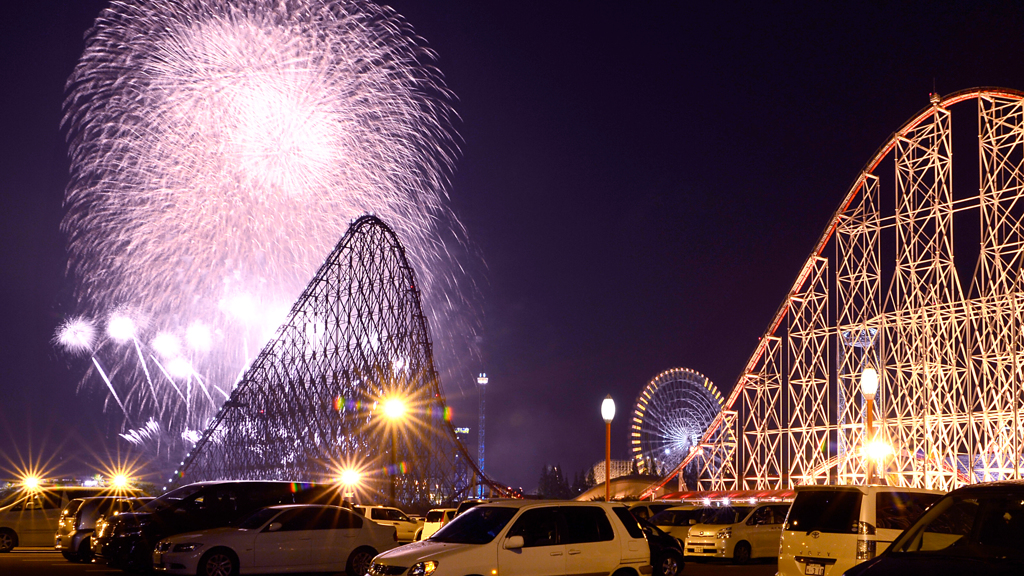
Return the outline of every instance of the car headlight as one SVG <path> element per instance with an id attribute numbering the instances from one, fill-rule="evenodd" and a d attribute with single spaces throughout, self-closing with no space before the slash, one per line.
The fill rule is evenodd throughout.
<path id="1" fill-rule="evenodd" d="M 201 543 L 183 543 L 174 545 L 173 552 L 190 552 L 199 549 L 204 545 Z"/>
<path id="2" fill-rule="evenodd" d="M 716 539 L 726 539 L 731 537 L 732 528 L 730 527 L 723 528 L 718 531 L 716 535 Z"/>
<path id="3" fill-rule="evenodd" d="M 439 562 L 431 560 L 417 563 L 412 566 L 409 571 L 409 576 L 428 576 L 434 572 L 437 568 Z"/>

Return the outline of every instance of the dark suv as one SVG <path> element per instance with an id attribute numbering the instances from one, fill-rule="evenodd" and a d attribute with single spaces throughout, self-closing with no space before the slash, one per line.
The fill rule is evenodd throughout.
<path id="1" fill-rule="evenodd" d="M 145 504 L 137 512 L 118 514 L 98 524 L 92 538 L 92 550 L 96 562 L 131 570 L 141 570 L 150 567 L 154 545 L 164 537 L 185 532 L 227 525 L 263 507 L 281 504 L 306 503 L 328 503 L 339 494 L 333 487 L 277 481 L 219 481 L 192 484 L 171 491 Z"/>

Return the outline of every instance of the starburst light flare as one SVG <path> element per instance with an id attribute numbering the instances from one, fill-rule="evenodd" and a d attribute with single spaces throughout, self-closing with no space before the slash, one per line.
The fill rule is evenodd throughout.
<path id="1" fill-rule="evenodd" d="M 170 437 L 202 427 L 232 387 L 248 359 L 254 356 L 354 217 L 371 211 L 389 223 L 401 238 L 418 277 L 443 373 L 472 348 L 478 321 L 470 304 L 476 287 L 457 256 L 466 253 L 464 229 L 448 208 L 445 189 L 455 153 L 450 95 L 431 63 L 433 55 L 391 9 L 360 0 L 154 0 L 112 2 L 87 34 L 85 51 L 69 80 L 63 125 L 68 136 L 72 169 L 63 228 L 69 240 L 70 268 L 82 314 L 99 318 L 124 305 L 147 320 L 131 333 L 139 354 L 125 354 L 116 338 L 102 341 L 99 352 L 122 362 L 111 374 L 136 422 L 164 413 Z M 63 330 L 58 339 L 68 350 L 90 350 L 96 335 L 81 324 Z M 144 385 L 150 372 L 160 400 L 154 402 Z"/>

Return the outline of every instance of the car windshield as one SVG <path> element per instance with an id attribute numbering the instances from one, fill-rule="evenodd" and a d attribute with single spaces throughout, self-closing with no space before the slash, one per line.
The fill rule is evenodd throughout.
<path id="1" fill-rule="evenodd" d="M 717 525 L 734 524 L 743 520 L 749 513 L 752 508 L 751 506 L 731 506 L 733 507 L 711 508 L 705 508 L 699 523 Z"/>
<path id="2" fill-rule="evenodd" d="M 784 528 L 788 531 L 801 531 L 809 534 L 816 531 L 824 533 L 841 534 L 857 533 L 859 526 L 858 522 L 861 508 L 862 494 L 858 489 L 816 490 L 798 491 L 790 510 Z"/>
<path id="3" fill-rule="evenodd" d="M 699 520 L 703 513 L 703 508 L 695 508 L 691 509 L 684 509 L 680 510 L 672 509 L 665 510 L 656 514 L 650 518 L 650 523 L 659 526 L 687 526 L 691 524 L 691 519 L 695 522 Z"/>
<path id="4" fill-rule="evenodd" d="M 1024 494 L 1013 494 L 1001 493 L 981 495 L 968 493 L 967 496 L 948 495 L 940 500 L 914 525 L 899 536 L 890 549 L 892 554 L 922 554 L 1024 562 Z"/>
<path id="5" fill-rule="evenodd" d="M 517 508 L 485 506 L 481 507 L 475 507 L 457 516 L 438 531 L 433 534 L 428 540 L 448 543 L 469 544 L 484 544 L 493 540 L 516 514 Z"/>
<path id="6" fill-rule="evenodd" d="M 165 509 L 177 507 L 181 501 L 186 499 L 202 489 L 203 485 L 189 485 L 171 491 L 143 505 L 138 511 L 141 512 L 154 512 Z"/>
<path id="7" fill-rule="evenodd" d="M 282 511 L 281 509 L 271 508 L 265 508 L 257 511 L 237 524 L 237 527 L 241 529 L 251 530 L 260 528 Z"/>

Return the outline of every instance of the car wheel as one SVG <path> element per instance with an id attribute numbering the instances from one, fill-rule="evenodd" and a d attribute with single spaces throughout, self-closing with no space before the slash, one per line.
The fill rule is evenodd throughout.
<path id="1" fill-rule="evenodd" d="M 666 551 L 661 557 L 654 569 L 655 576 L 678 576 L 682 570 L 684 565 L 681 557 L 673 551 Z"/>
<path id="2" fill-rule="evenodd" d="M 17 544 L 17 536 L 12 530 L 4 529 L 0 531 L 0 553 L 10 552 Z"/>
<path id="3" fill-rule="evenodd" d="M 93 558 L 93 555 L 91 547 L 91 538 L 88 537 L 83 539 L 77 550 L 77 561 L 87 563 L 91 562 Z"/>
<path id="4" fill-rule="evenodd" d="M 67 560 L 71 562 L 78 562 L 78 557 L 74 554 L 69 551 L 65 550 L 62 550 L 61 555 Z"/>
<path id="5" fill-rule="evenodd" d="M 414 541 L 420 541 L 422 536 L 422 528 L 421 528 L 416 531 L 414 538 Z"/>
<path id="6" fill-rule="evenodd" d="M 740 542 L 736 544 L 734 551 L 734 561 L 739 564 L 745 564 L 751 560 L 751 546 L 746 542 Z"/>
<path id="7" fill-rule="evenodd" d="M 353 551 L 350 555 L 347 562 L 345 572 L 347 576 L 363 576 L 369 571 L 373 558 L 378 554 L 374 549 L 367 547 L 361 547 Z"/>
<path id="8" fill-rule="evenodd" d="M 225 548 L 215 548 L 204 555 L 201 559 L 198 566 L 198 576 L 237 576 L 239 568 L 236 556 L 229 550 Z"/>

